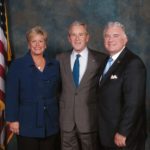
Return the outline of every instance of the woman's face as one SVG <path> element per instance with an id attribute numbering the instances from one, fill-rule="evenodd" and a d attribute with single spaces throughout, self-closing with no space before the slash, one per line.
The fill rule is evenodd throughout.
<path id="1" fill-rule="evenodd" d="M 32 55 L 43 55 L 43 53 L 46 48 L 46 42 L 44 36 L 40 34 L 33 34 L 30 39 L 28 43 L 28 46 Z"/>

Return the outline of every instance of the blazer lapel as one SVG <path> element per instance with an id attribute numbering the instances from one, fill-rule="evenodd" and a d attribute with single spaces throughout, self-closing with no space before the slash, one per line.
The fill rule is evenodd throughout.
<path id="1" fill-rule="evenodd" d="M 68 77 L 68 81 L 71 81 L 72 85 L 74 85 L 75 87 L 75 85 L 72 73 L 71 67 L 71 63 L 70 58 L 71 52 L 68 52 L 66 56 L 66 58 L 64 62 L 65 71 Z"/>
<path id="2" fill-rule="evenodd" d="M 126 50 L 125 48 L 115 61 L 110 68 L 106 74 L 102 77 L 100 82 L 99 85 L 100 86 L 102 86 L 105 82 L 106 81 L 111 77 L 112 74 L 113 76 L 113 72 L 118 68 L 118 66 L 122 64 L 123 63 L 121 63 L 124 56 L 126 52 Z"/>
<path id="3" fill-rule="evenodd" d="M 88 54 L 88 58 L 87 67 L 85 72 L 82 78 L 80 83 L 79 88 L 83 86 L 81 85 L 83 85 L 87 82 L 87 78 L 89 77 L 93 67 L 94 68 L 98 65 L 95 63 L 97 63 L 95 59 L 91 53 L 89 49 Z"/>

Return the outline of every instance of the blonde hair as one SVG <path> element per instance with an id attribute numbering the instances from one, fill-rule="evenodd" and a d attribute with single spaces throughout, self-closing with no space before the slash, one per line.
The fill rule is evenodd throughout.
<path id="1" fill-rule="evenodd" d="M 48 35 L 46 31 L 40 26 L 35 26 L 32 28 L 28 31 L 27 30 L 26 37 L 27 41 L 29 42 L 33 35 L 38 34 L 43 36 L 46 43 L 47 43 Z"/>

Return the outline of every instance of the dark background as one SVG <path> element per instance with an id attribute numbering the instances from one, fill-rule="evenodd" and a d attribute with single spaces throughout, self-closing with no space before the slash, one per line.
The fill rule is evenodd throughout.
<path id="1" fill-rule="evenodd" d="M 75 20 L 85 21 L 89 26 L 91 36 L 89 46 L 95 50 L 104 52 L 102 37 L 102 31 L 105 24 L 109 21 L 119 21 L 125 25 L 129 39 L 128 48 L 140 56 L 144 62 L 147 68 L 147 92 L 146 101 L 147 111 L 148 137 L 146 145 L 146 150 L 150 150 L 150 101 L 149 103 L 150 95 L 150 60 L 149 62 L 150 54 L 150 0 L 7 0 L 8 4 L 9 30 L 12 50 L 13 50 L 13 55 L 17 58 L 23 56 L 27 51 L 27 44 L 25 36 L 27 30 L 36 25 L 40 25 L 45 28 L 48 32 L 49 36 L 47 53 L 51 56 L 58 52 L 62 51 L 66 51 L 70 46 L 67 40 L 67 29 L 70 23 L 71 23 Z M 15 143 L 14 145 L 11 147 L 15 147 Z"/>

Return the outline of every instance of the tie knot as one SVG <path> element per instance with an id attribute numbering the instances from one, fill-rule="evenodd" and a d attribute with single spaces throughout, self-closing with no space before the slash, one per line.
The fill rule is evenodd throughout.
<path id="1" fill-rule="evenodd" d="M 112 56 L 111 58 L 110 56 L 108 62 L 111 62 L 109 63 L 113 62 Z"/>
<path id="2" fill-rule="evenodd" d="M 77 60 L 81 55 L 79 54 L 77 54 L 76 56 Z"/>

